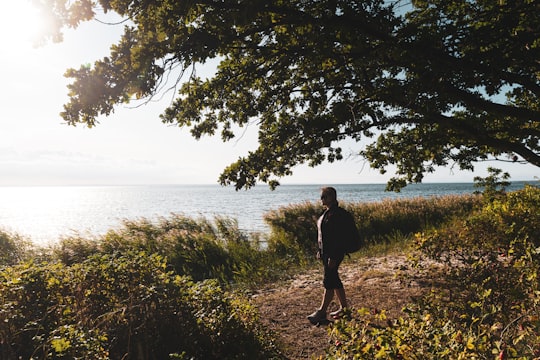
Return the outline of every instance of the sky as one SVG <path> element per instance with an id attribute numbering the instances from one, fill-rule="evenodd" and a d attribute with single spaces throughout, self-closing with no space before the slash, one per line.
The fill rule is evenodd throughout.
<path id="1" fill-rule="evenodd" d="M 109 53 L 109 47 L 121 36 L 122 26 L 109 26 L 96 21 L 84 23 L 77 29 L 65 31 L 64 42 L 47 44 L 37 48 L 32 45 L 32 38 L 36 33 L 41 21 L 26 0 L 13 0 L 4 5 L 0 17 L 0 76 L 2 80 L 0 102 L 0 186 L 179 184 L 216 184 L 220 173 L 225 167 L 257 146 L 257 128 L 248 128 L 243 136 L 224 144 L 218 136 L 194 140 L 188 130 L 163 124 L 158 117 L 172 100 L 170 96 L 164 97 L 162 101 L 135 108 L 120 106 L 109 117 L 100 117 L 98 126 L 90 129 L 81 125 L 75 127 L 66 125 L 59 115 L 67 101 L 67 86 L 70 80 L 63 76 L 67 69 L 94 62 Z M 391 168 L 384 176 L 357 157 L 350 157 L 343 161 L 316 167 L 300 166 L 293 169 L 293 176 L 280 179 L 282 184 L 325 184 L 384 183 L 394 174 Z M 475 172 L 466 172 L 448 167 L 438 169 L 435 173 L 426 175 L 423 182 L 472 182 L 475 176 L 487 176 L 487 166 L 501 168 L 511 174 L 511 180 L 533 180 L 540 175 L 540 169 L 531 165 L 488 162 L 478 164 Z M 346 140 L 342 145 L 345 155 L 359 150 L 359 144 Z"/>

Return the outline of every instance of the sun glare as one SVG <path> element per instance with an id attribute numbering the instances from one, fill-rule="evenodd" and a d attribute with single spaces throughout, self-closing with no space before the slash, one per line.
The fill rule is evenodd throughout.
<path id="1" fill-rule="evenodd" d="M 40 19 L 38 10 L 33 6 L 29 0 L 11 0 L 3 4 L 0 14 L 0 30 L 2 53 L 11 55 L 14 52 L 32 48 L 38 39 L 43 25 L 42 19 Z"/>

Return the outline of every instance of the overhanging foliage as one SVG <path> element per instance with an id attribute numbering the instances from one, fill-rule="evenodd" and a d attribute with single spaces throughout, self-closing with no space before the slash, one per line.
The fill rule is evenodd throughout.
<path id="1" fill-rule="evenodd" d="M 260 146 L 226 168 L 218 180 L 223 184 L 234 184 L 236 188 L 249 187 L 260 181 L 276 186 L 280 177 L 291 175 L 295 165 L 307 163 L 312 166 L 344 158 L 338 141 L 351 138 L 359 143 L 358 153 L 383 173 L 391 165 L 397 165 L 396 176 L 389 183 L 389 188 L 397 190 L 409 182 L 420 182 L 425 174 L 440 166 L 451 165 L 472 171 L 474 162 L 492 157 L 540 166 L 540 62 L 540 4 L 531 0 L 501 1 L 458 1 L 310 0 L 163 1 L 107 0 L 35 0 L 59 21 L 49 36 L 60 40 L 63 26 L 75 26 L 94 17 L 96 9 L 115 12 L 128 19 L 122 39 L 112 47 L 110 55 L 88 67 L 69 70 L 66 75 L 74 80 L 69 86 L 69 100 L 62 115 L 67 123 L 94 126 L 99 115 L 110 115 L 118 104 L 155 96 L 173 69 L 182 69 L 185 76 L 178 81 L 178 92 L 174 102 L 160 115 L 163 122 L 189 128 L 194 138 L 219 133 L 224 141 L 232 139 L 237 126 L 258 126 Z M 195 67 L 215 57 L 221 61 L 213 78 L 205 79 L 196 76 Z M 375 138 L 369 146 L 360 149 L 360 139 Z"/>

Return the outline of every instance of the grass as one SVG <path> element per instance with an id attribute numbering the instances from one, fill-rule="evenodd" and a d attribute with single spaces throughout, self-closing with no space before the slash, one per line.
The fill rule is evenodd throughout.
<path id="1" fill-rule="evenodd" d="M 482 197 L 478 195 L 451 195 L 441 197 L 388 200 L 370 203 L 345 203 L 341 205 L 353 214 L 359 231 L 370 252 L 396 246 L 415 233 L 467 215 L 482 205 Z M 312 259 L 317 247 L 317 231 L 315 223 L 322 210 L 320 206 L 310 203 L 289 205 L 265 214 L 265 221 L 270 225 L 271 233 L 268 242 L 268 248 L 276 253 L 294 257 L 294 261 L 304 265 Z"/>
<path id="2" fill-rule="evenodd" d="M 404 235 L 398 232 L 397 233 L 392 234 L 385 239 L 385 241 L 373 242 L 370 243 L 358 252 L 358 256 L 365 257 L 365 258 L 376 257 L 400 253 L 406 253 L 412 249 L 412 245 L 413 235 Z M 352 255 L 356 257 L 356 254 Z"/>

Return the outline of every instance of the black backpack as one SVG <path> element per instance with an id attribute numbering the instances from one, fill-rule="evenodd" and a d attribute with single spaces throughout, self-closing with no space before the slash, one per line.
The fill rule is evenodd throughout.
<path id="1" fill-rule="evenodd" d="M 345 251 L 348 254 L 353 253 L 359 250 L 364 244 L 363 238 L 360 235 L 354 220 L 353 216 L 347 211 L 346 221 L 346 225 L 347 229 L 345 233 L 347 234 L 346 240 Z"/>

